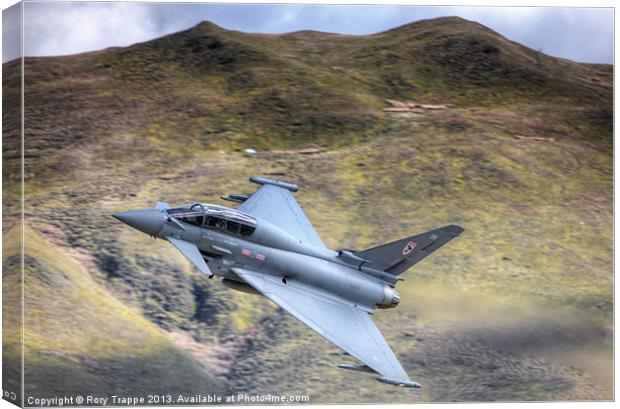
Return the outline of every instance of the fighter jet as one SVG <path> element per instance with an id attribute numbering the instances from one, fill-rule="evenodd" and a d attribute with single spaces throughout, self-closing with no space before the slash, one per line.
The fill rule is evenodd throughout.
<path id="1" fill-rule="evenodd" d="M 211 278 L 219 276 L 224 284 L 232 289 L 264 296 L 357 360 L 359 364 L 339 364 L 339 368 L 372 373 L 379 382 L 403 387 L 420 388 L 420 384 L 410 379 L 371 318 L 377 308 L 394 308 L 400 303 L 400 297 L 394 288 L 404 272 L 461 233 L 463 229 L 455 224 L 361 251 L 343 250 L 335 251 L 327 248 L 291 193 L 298 191 L 298 185 L 259 177 L 251 177 L 250 181 L 261 186 L 252 195 L 232 194 L 221 198 L 240 204 L 237 208 L 198 203 L 173 208 L 159 201 L 155 208 L 122 212 L 113 215 L 118 220 L 146 234 L 168 241 L 190 261 L 199 271 Z"/>

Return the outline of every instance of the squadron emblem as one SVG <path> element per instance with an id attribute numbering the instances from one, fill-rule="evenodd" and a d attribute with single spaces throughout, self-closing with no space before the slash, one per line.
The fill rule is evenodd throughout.
<path id="1" fill-rule="evenodd" d="M 416 248 L 417 244 L 417 243 L 413 241 L 409 241 L 405 246 L 402 251 L 402 255 L 406 255 L 410 253 Z"/>

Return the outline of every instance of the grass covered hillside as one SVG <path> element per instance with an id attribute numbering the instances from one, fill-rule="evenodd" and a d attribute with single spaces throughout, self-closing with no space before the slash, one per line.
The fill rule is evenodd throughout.
<path id="1" fill-rule="evenodd" d="M 249 34 L 225 30 L 207 21 L 177 34 L 130 46 L 70 56 L 25 59 L 25 318 L 26 396 L 98 392 L 105 396 L 117 393 L 304 394 L 312 403 L 612 399 L 613 276 L 612 263 L 613 87 L 612 66 L 577 63 L 537 53 L 476 23 L 453 17 L 418 22 L 366 37 L 304 31 L 280 35 Z M 362 249 L 454 222 L 466 228 L 463 235 L 407 273 L 397 288 L 403 300 L 398 308 L 376 312 L 375 319 L 411 378 L 425 385 L 421 390 L 394 389 L 364 375 L 335 368 L 351 359 L 265 299 L 236 292 L 200 274 L 171 245 L 136 232 L 109 216 L 116 211 L 152 207 L 159 199 L 174 205 L 198 201 L 222 204 L 219 195 L 254 191 L 246 179 L 256 174 L 300 184 L 296 197 L 328 247 Z M 4 293 L 18 300 L 20 159 L 19 118 L 19 60 L 3 64 Z M 19 368 L 19 320 L 5 320 L 5 363 Z"/>

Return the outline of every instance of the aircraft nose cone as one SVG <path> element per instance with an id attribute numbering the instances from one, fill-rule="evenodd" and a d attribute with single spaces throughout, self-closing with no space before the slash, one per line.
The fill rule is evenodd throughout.
<path id="1" fill-rule="evenodd" d="M 144 233 L 151 235 L 155 235 L 163 228 L 164 222 L 164 217 L 161 211 L 156 209 L 147 209 L 143 210 L 139 210 L 122 212 L 113 214 L 113 217 L 126 224 Z"/>

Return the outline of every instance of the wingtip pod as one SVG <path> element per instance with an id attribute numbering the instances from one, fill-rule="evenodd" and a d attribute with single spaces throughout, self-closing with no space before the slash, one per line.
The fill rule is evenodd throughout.
<path id="1" fill-rule="evenodd" d="M 377 381 L 388 384 L 401 387 L 414 388 L 421 388 L 421 384 L 418 383 L 410 380 L 401 380 L 392 378 L 388 378 L 383 376 L 380 376 L 376 378 Z"/>
<path id="2" fill-rule="evenodd" d="M 254 176 L 250 177 L 251 182 L 261 185 L 271 185 L 286 189 L 287 189 L 293 192 L 297 192 L 299 188 L 294 184 L 270 179 Z"/>

